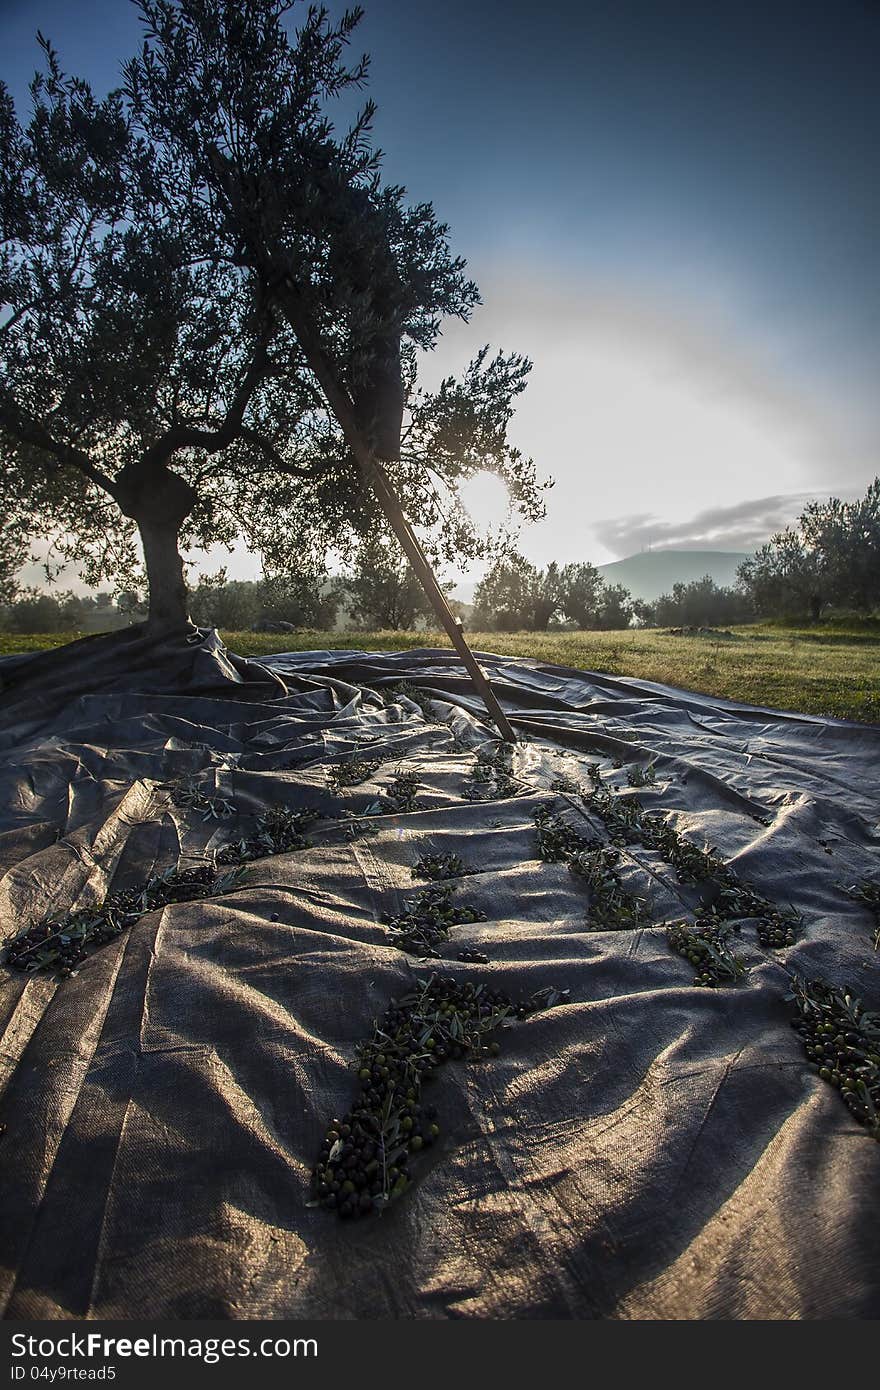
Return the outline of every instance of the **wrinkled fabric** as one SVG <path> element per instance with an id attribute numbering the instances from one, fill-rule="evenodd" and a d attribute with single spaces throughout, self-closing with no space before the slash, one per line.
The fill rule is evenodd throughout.
<path id="1" fill-rule="evenodd" d="M 497 736 L 451 652 L 307 652 L 242 662 L 210 634 L 160 646 L 128 633 L 0 663 L 0 906 L 5 936 L 44 914 L 84 906 L 170 866 L 190 867 L 249 828 L 269 805 L 322 809 L 307 849 L 255 861 L 234 893 L 152 911 L 63 980 L 0 969 L 0 1303 L 7 1318 L 848 1318 L 880 1315 L 876 1220 L 880 1150 L 808 1064 L 784 1000 L 793 972 L 851 986 L 869 1008 L 880 1006 L 871 916 L 842 887 L 879 871 L 880 728 L 745 707 L 657 685 L 481 654 L 521 742 L 513 753 L 517 795 L 480 804 L 464 798 L 475 750 Z M 432 969 L 390 946 L 383 922 L 421 888 L 411 869 L 425 853 L 454 852 L 474 871 L 454 891 L 488 920 L 454 928 L 443 950 L 455 975 L 523 996 L 551 984 L 570 991 L 567 1001 L 505 1029 L 499 1058 L 442 1066 L 425 1097 L 439 1108 L 442 1140 L 411 1166 L 417 1183 L 382 1216 L 347 1224 L 309 1205 L 309 1177 L 325 1127 L 355 1099 L 354 1050 L 392 999 Z M 650 901 L 653 926 L 635 931 L 595 931 L 585 887 L 564 866 L 539 859 L 533 812 L 551 804 L 588 837 L 602 831 L 574 793 L 551 789 L 559 775 L 584 782 L 589 761 L 627 798 L 627 766 L 654 760 L 657 782 L 636 795 L 701 847 L 708 843 L 757 891 L 804 914 L 804 929 L 793 948 L 765 951 L 747 925 L 736 940 L 749 972 L 738 988 L 696 989 L 693 968 L 668 948 L 664 924 L 692 911 L 698 895 L 638 843 L 622 855 L 625 886 Z M 367 812 L 401 768 L 419 776 L 416 810 L 369 816 L 374 833 L 348 841 L 338 812 Z M 172 804 L 166 783 L 195 778 L 202 792 L 234 802 L 237 820 L 216 820 Z M 364 784 L 332 793 L 327 770 L 352 755 L 384 760 Z M 411 698 L 387 692 L 404 680 L 430 701 L 431 724 Z M 488 966 L 455 962 L 463 947 L 486 951 Z"/>

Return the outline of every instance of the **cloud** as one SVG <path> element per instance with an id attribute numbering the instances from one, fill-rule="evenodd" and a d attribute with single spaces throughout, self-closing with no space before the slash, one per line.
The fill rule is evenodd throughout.
<path id="1" fill-rule="evenodd" d="M 621 559 L 645 549 L 722 550 L 752 552 L 767 541 L 773 534 L 795 523 L 809 502 L 831 496 L 829 492 L 809 492 L 786 494 L 747 500 L 736 504 L 705 509 L 688 519 L 669 521 L 648 513 L 633 514 L 597 521 L 592 528 L 597 538 Z M 833 494 L 848 499 L 858 496 L 858 492 L 836 488 Z"/>

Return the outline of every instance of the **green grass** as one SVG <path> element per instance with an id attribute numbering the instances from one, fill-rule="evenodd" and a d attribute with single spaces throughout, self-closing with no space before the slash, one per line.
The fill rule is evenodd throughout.
<path id="1" fill-rule="evenodd" d="M 50 633 L 24 634 L 0 631 L 0 655 L 6 655 L 47 650 L 59 647 L 86 636 L 92 635 L 79 630 Z"/>
<path id="2" fill-rule="evenodd" d="M 621 632 L 467 633 L 474 649 L 536 659 L 547 663 L 664 683 L 713 695 L 781 709 L 880 723 L 880 623 L 855 620 L 801 627 L 761 624 L 733 628 L 733 638 L 706 636 L 672 636 L 661 630 L 630 630 Z M 275 652 L 319 649 L 406 650 L 429 646 L 450 647 L 446 634 L 432 633 L 302 631 L 284 634 L 224 633 L 220 634 L 230 649 L 241 655 L 257 657 Z M 60 646 L 80 635 L 75 633 L 28 635 L 0 633 L 0 653 L 30 651 Z"/>

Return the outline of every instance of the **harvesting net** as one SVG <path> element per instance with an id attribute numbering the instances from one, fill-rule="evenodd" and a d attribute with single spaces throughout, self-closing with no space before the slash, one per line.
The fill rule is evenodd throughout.
<path id="1" fill-rule="evenodd" d="M 0 915 L 13 943 L 0 974 L 0 1300 L 8 1318 L 482 1317 L 729 1318 L 858 1317 L 880 1314 L 874 1210 L 880 1193 L 878 980 L 875 945 L 880 801 L 880 729 L 745 707 L 650 684 L 479 654 L 522 743 L 501 745 L 451 652 L 307 652 L 247 662 L 228 654 L 213 634 L 158 646 L 128 633 L 0 663 Z M 389 1043 L 373 1037 L 395 999 Z M 429 1001 L 436 1023 L 409 1043 Z"/>

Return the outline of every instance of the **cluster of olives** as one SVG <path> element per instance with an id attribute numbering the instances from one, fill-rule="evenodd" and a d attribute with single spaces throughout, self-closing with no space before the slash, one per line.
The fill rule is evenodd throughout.
<path id="1" fill-rule="evenodd" d="M 62 978 L 69 977 L 90 951 L 110 941 L 145 914 L 169 903 L 191 901 L 228 891 L 239 883 L 241 873 L 235 872 L 218 878 L 211 865 L 185 870 L 170 870 L 150 878 L 143 887 L 129 889 L 107 897 L 101 904 L 29 925 L 7 943 L 6 962 L 10 967 L 27 972 L 52 969 Z"/>
<path id="2" fill-rule="evenodd" d="M 584 881 L 591 898 L 589 924 L 593 930 L 631 930 L 646 924 L 648 917 L 643 901 L 627 892 L 617 871 L 620 855 L 616 847 L 582 835 L 548 807 L 538 807 L 534 815 L 540 856 L 547 862 L 566 862 L 570 870 Z"/>
<path id="3" fill-rule="evenodd" d="M 721 888 L 712 910 L 718 917 L 728 920 L 735 918 L 754 918 L 760 944 L 767 949 L 780 949 L 793 944 L 802 919 L 795 911 L 782 911 L 754 889 L 738 881 L 730 869 L 724 869 L 721 875 Z"/>
<path id="4" fill-rule="evenodd" d="M 224 846 L 217 854 L 217 862 L 223 864 L 239 864 L 270 856 L 309 848 L 309 842 L 301 832 L 321 817 L 321 812 L 316 808 L 293 809 L 281 806 L 269 807 L 260 815 L 253 835 Z"/>
<path id="5" fill-rule="evenodd" d="M 693 983 L 697 986 L 712 988 L 735 984 L 744 976 L 745 969 L 743 961 L 731 953 L 728 942 L 730 929 L 704 920 L 693 927 L 683 922 L 674 925 L 667 930 L 667 938 L 670 948 L 688 960 L 698 970 Z"/>
<path id="6" fill-rule="evenodd" d="M 226 798 L 208 794 L 200 789 L 193 779 L 183 782 L 165 784 L 173 804 L 180 809 L 200 812 L 203 821 L 214 819 L 228 819 L 236 814 L 236 806 Z"/>
<path id="7" fill-rule="evenodd" d="M 599 763 L 590 763 L 586 771 L 595 784 L 590 788 L 581 788 L 581 796 L 585 806 L 602 820 L 612 843 L 623 847 L 639 839 L 642 814 L 641 803 L 634 797 L 621 798 L 601 783 Z"/>
<path id="8" fill-rule="evenodd" d="M 328 771 L 327 778 L 329 789 L 335 794 L 339 794 L 346 788 L 361 784 L 374 774 L 381 765 L 381 759 L 375 759 L 369 760 L 351 758 L 333 765 Z"/>
<path id="9" fill-rule="evenodd" d="M 437 881 L 446 880 L 467 875 L 471 873 L 459 856 L 453 853 L 435 853 L 425 855 L 414 865 L 411 872 L 414 878 L 421 877 Z"/>
<path id="10" fill-rule="evenodd" d="M 633 787 L 653 786 L 656 782 L 656 772 L 654 764 L 650 762 L 644 769 L 637 763 L 629 766 L 627 770 L 627 783 Z"/>
<path id="11" fill-rule="evenodd" d="M 408 1166 L 409 1155 L 431 1146 L 440 1133 L 432 1108 L 424 1109 L 414 1101 L 416 1090 L 410 1087 L 403 1109 L 401 1132 L 407 1142 L 386 1150 L 379 1121 L 373 1116 L 354 1109 L 341 1120 L 332 1120 L 326 1131 L 313 1177 L 313 1186 L 318 1206 L 335 1211 L 342 1219 L 358 1218 L 380 1208 L 404 1193 L 411 1180 Z M 394 1162 L 387 1161 L 393 1153 Z"/>
<path id="12" fill-rule="evenodd" d="M 645 846 L 655 852 L 674 868 L 678 881 L 685 884 L 696 884 L 724 871 L 724 865 L 708 848 L 702 849 L 678 833 L 675 828 L 658 815 L 645 815 L 639 823 L 639 836 Z"/>
<path id="13" fill-rule="evenodd" d="M 477 751 L 474 764 L 467 777 L 463 793 L 466 800 L 478 802 L 511 798 L 519 792 L 520 786 L 512 774 L 512 764 L 514 745 L 500 741 L 496 746 L 484 745 Z"/>
<path id="14" fill-rule="evenodd" d="M 550 806 L 544 805 L 537 808 L 533 815 L 536 828 L 538 853 L 542 860 L 552 863 L 567 862 L 572 856 L 589 847 L 590 842 L 573 827 L 566 823 Z"/>
<path id="15" fill-rule="evenodd" d="M 636 802 L 622 803 L 604 788 L 598 787 L 584 793 L 584 802 L 603 819 L 614 842 L 621 843 L 637 839 L 672 866 L 679 881 L 685 884 L 695 884 L 714 879 L 719 888 L 711 908 L 712 915 L 722 921 L 748 917 L 755 918 L 758 938 L 764 948 L 779 949 L 794 944 L 802 918 L 793 911 L 783 911 L 752 888 L 740 882 L 735 875 L 710 848 L 701 849 L 683 837 L 660 815 L 645 815 Z M 622 816 L 622 806 L 628 808 Z"/>
<path id="16" fill-rule="evenodd" d="M 612 843 L 623 846 L 639 840 L 673 867 L 680 882 L 690 884 L 702 881 L 723 869 L 723 865 L 711 851 L 700 848 L 680 835 L 660 814 L 646 814 L 640 801 L 635 797 L 621 797 L 601 782 L 601 771 L 599 763 L 589 763 L 586 770 L 594 785 L 590 788 L 581 788 L 581 794 L 585 805 L 603 821 Z M 652 785 L 656 779 L 653 763 L 644 772 L 635 764 L 628 771 L 628 783 L 633 787 Z M 618 758 L 611 766 L 624 766 Z"/>
<path id="17" fill-rule="evenodd" d="M 595 785 L 590 789 L 582 789 L 584 804 L 602 819 L 613 843 L 623 845 L 638 840 L 672 866 L 680 883 L 693 885 L 712 879 L 720 887 L 710 912 L 719 920 L 755 917 L 758 939 L 765 948 L 780 949 L 793 944 L 802 920 L 797 912 L 781 910 L 753 889 L 739 882 L 735 875 L 711 849 L 698 847 L 683 837 L 659 814 L 644 814 L 639 802 L 634 797 L 624 801 L 600 783 L 600 765 L 593 763 L 586 768 Z M 647 776 L 641 781 L 630 776 L 630 785 L 641 785 L 650 780 Z M 698 979 L 697 983 L 712 983 L 712 980 Z"/>
<path id="18" fill-rule="evenodd" d="M 129 917 L 109 909 L 101 908 L 68 914 L 58 920 L 49 918 L 29 926 L 12 939 L 7 945 L 6 964 L 12 968 L 28 973 L 43 969 L 54 969 L 61 978 L 68 978 L 87 955 L 87 946 L 95 948 L 118 936 L 139 914 Z"/>
<path id="19" fill-rule="evenodd" d="M 325 1133 L 313 1175 L 314 1203 L 345 1218 L 357 1218 L 382 1208 L 405 1192 L 411 1181 L 409 1159 L 432 1146 L 440 1135 L 435 1109 L 421 1105 L 421 1087 L 445 1061 L 469 1055 L 497 1055 L 501 1049 L 495 1041 L 486 1046 L 484 1038 L 506 1018 L 521 1018 L 564 997 L 550 990 L 517 1004 L 505 994 L 446 975 L 433 975 L 400 1000 L 393 1001 L 367 1043 L 359 1049 L 356 1065 L 361 1093 L 350 1111 L 340 1120 L 332 1120 Z"/>
<path id="20" fill-rule="evenodd" d="M 650 923 L 650 916 L 643 900 L 629 893 L 624 887 L 616 867 L 621 856 L 617 848 L 596 841 L 588 843 L 586 847 L 569 858 L 569 870 L 584 881 L 590 893 L 590 925 L 592 930 L 633 930 Z"/>
<path id="21" fill-rule="evenodd" d="M 800 1036 L 808 1058 L 822 1079 L 840 1090 L 842 1098 L 856 1119 L 868 1128 L 873 1137 L 880 1140 L 880 1015 L 868 1013 L 848 991 L 835 989 L 819 981 L 808 982 L 796 980 L 791 995 L 797 1006 L 797 1014 L 791 1024 Z"/>
<path id="22" fill-rule="evenodd" d="M 431 707 L 431 699 L 407 681 L 402 681 L 380 692 L 386 706 L 394 703 L 402 696 L 417 705 L 424 720 L 430 724 L 436 724 Z"/>
<path id="23" fill-rule="evenodd" d="M 167 871 L 150 879 L 142 890 L 133 889 L 106 900 L 105 905 L 110 904 L 116 906 L 141 905 L 141 911 L 148 911 L 173 902 L 195 901 L 221 889 L 219 885 L 225 881 L 218 879 L 212 866 L 207 864 L 193 869 Z"/>
<path id="24" fill-rule="evenodd" d="M 780 949 L 793 944 L 796 940 L 798 920 L 777 910 L 773 909 L 770 913 L 756 920 L 757 935 L 762 946 L 768 949 Z"/>
<path id="25" fill-rule="evenodd" d="M 601 783 L 599 765 L 594 763 L 587 770 L 595 785 L 580 790 L 583 803 L 603 821 L 612 845 L 622 847 L 639 840 L 673 867 L 680 882 L 693 885 L 710 880 L 708 892 L 715 895 L 710 907 L 704 907 L 695 933 L 683 937 L 684 923 L 671 931 L 669 944 L 701 968 L 695 983 L 709 986 L 737 981 L 743 969 L 724 945 L 723 923 L 742 918 L 754 918 L 759 942 L 767 949 L 780 949 L 794 944 L 802 919 L 795 911 L 783 911 L 737 877 L 709 847 L 701 849 L 680 835 L 660 814 L 646 815 L 636 798 L 623 799 Z M 644 904 L 638 899 L 627 899 L 615 870 L 611 851 L 600 852 L 596 842 L 588 841 L 546 806 L 535 812 L 540 857 L 551 862 L 565 861 L 586 880 L 594 897 L 591 915 L 600 930 L 644 925 Z"/>
<path id="26" fill-rule="evenodd" d="M 487 920 L 486 913 L 471 904 L 452 905 L 452 887 L 439 885 L 424 890 L 411 902 L 407 904 L 404 913 L 398 916 L 384 915 L 382 920 L 387 927 L 391 943 L 399 949 L 422 958 L 439 958 L 438 944 L 448 939 L 450 929 L 454 926 Z"/>
<path id="27" fill-rule="evenodd" d="M 399 772 L 382 790 L 381 798 L 368 809 L 372 814 L 386 814 L 398 812 L 409 812 L 417 809 L 416 795 L 421 786 L 417 773 Z"/>
<path id="28" fill-rule="evenodd" d="M 461 962 L 485 964 L 489 963 L 489 957 L 484 953 L 474 949 L 466 948 L 456 952 L 456 959 Z"/>

